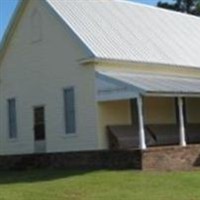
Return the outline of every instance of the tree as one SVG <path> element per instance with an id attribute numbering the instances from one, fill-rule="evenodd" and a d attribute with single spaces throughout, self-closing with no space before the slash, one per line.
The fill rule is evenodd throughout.
<path id="1" fill-rule="evenodd" d="M 174 0 L 174 3 L 171 3 L 159 1 L 157 5 L 159 7 L 168 9 L 177 11 L 186 13 L 191 14 L 198 16 L 200 16 L 200 0 Z"/>

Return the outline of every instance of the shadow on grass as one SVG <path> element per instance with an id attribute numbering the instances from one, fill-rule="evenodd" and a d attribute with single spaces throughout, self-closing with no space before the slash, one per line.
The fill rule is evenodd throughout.
<path id="1" fill-rule="evenodd" d="M 0 171 L 0 185 L 4 184 L 23 183 L 30 183 L 47 181 L 51 181 L 64 178 L 68 178 L 77 176 L 81 176 L 86 174 L 94 172 L 95 171 L 87 170 L 79 170 L 73 171 L 67 170 L 49 169 L 39 169 L 41 170 L 36 170 L 18 171 Z"/>

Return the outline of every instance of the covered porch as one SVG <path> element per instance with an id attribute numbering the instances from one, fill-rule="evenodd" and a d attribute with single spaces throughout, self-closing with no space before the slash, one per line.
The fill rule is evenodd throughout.
<path id="1" fill-rule="evenodd" d="M 112 72 L 103 72 L 98 71 L 96 74 L 97 86 L 98 89 L 97 94 L 100 126 L 99 135 L 101 139 L 101 144 L 103 148 L 118 149 L 131 149 L 138 148 L 144 150 L 148 148 L 148 147 L 174 145 L 179 145 L 184 147 L 190 144 L 200 144 L 200 80 L 196 78 L 167 76 L 143 74 L 139 74 Z"/>

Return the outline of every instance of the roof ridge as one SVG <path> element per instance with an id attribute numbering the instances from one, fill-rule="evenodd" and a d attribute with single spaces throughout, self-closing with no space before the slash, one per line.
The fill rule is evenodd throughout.
<path id="1" fill-rule="evenodd" d="M 200 17 L 190 14 L 176 11 L 175 10 L 171 10 L 159 7 L 154 6 L 141 3 L 133 1 L 134 0 L 112 0 L 110 1 L 114 1 L 122 3 L 129 4 L 137 6 L 144 7 L 151 9 L 157 10 L 158 11 L 165 12 L 176 15 L 180 15 L 184 17 L 189 17 L 194 18 L 200 20 Z"/>

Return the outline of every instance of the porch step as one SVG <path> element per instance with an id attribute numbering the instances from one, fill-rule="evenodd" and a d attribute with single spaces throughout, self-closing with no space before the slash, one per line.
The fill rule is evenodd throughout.
<path id="1" fill-rule="evenodd" d="M 156 147 L 150 148 L 145 151 L 142 152 L 142 169 L 145 170 L 165 170 L 169 171 L 190 170 L 199 170 L 200 168 L 200 145 L 190 145 L 186 147 L 177 146 L 161 147 Z"/>

